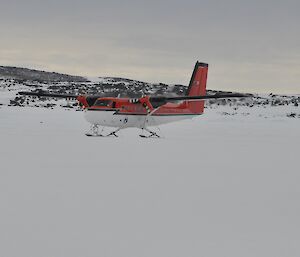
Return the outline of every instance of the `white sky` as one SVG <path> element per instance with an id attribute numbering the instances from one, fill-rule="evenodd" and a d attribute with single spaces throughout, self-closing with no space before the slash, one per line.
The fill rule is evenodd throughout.
<path id="1" fill-rule="evenodd" d="M 291 0 L 283 1 L 262 0 L 242 1 L 163 0 L 141 1 L 131 0 L 115 1 L 88 0 L 84 1 L 72 0 L 49 1 L 43 0 L 0 0 L 0 29 L 1 33 L 0 48 L 0 65 L 26 66 L 27 67 L 87 76 L 119 76 L 153 82 L 178 83 L 187 84 L 196 60 L 210 63 L 208 88 L 253 92 L 300 93 L 300 37 L 299 33 L 300 15 L 300 2 Z"/>

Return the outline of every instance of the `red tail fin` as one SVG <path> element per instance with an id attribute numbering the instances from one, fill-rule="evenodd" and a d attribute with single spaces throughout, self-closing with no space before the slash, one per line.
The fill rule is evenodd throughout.
<path id="1" fill-rule="evenodd" d="M 201 63 L 197 61 L 194 69 L 186 95 L 189 96 L 202 96 L 206 95 L 206 88 L 207 78 L 208 68 L 208 64 L 204 63 Z M 204 112 L 204 101 L 188 101 L 188 106 L 191 111 L 196 114 L 200 114 Z"/>

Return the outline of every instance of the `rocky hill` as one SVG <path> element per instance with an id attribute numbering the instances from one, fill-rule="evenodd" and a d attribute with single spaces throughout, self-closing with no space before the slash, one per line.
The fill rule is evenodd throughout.
<path id="1" fill-rule="evenodd" d="M 0 77 L 4 78 L 8 78 L 15 79 L 21 81 L 26 81 L 49 82 L 84 82 L 88 81 L 85 77 L 75 76 L 53 72 L 49 72 L 31 69 L 25 68 L 14 67 L 6 66 L 0 66 Z"/>

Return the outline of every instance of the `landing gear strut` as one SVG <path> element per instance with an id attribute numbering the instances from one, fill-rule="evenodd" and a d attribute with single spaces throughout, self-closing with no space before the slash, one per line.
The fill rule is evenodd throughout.
<path id="1" fill-rule="evenodd" d="M 86 136 L 95 137 L 107 137 L 111 136 L 118 137 L 117 132 L 118 132 L 123 128 L 118 128 L 118 129 L 106 135 L 103 135 L 104 127 L 102 127 L 102 129 L 99 134 L 99 125 L 93 124 L 92 124 L 90 128 L 90 130 L 87 134 L 86 132 Z"/>
<path id="2" fill-rule="evenodd" d="M 99 126 L 96 124 L 92 124 L 90 128 L 90 130 L 87 134 L 86 132 L 86 136 L 102 136 L 102 135 L 101 133 L 103 132 L 104 126 L 102 129 L 100 133 L 99 132 Z"/>
<path id="3" fill-rule="evenodd" d="M 105 136 L 109 137 L 107 136 L 112 136 L 119 137 L 117 136 L 119 135 L 115 134 L 121 130 L 121 128 L 118 128 L 118 129 L 112 132 Z"/>
<path id="4" fill-rule="evenodd" d="M 139 135 L 140 137 L 145 138 L 155 138 L 153 137 L 157 138 L 161 138 L 162 137 L 157 134 L 157 133 L 146 128 L 142 128 L 142 134 Z M 148 135 L 144 135 L 144 130 L 148 132 L 150 134 Z"/>

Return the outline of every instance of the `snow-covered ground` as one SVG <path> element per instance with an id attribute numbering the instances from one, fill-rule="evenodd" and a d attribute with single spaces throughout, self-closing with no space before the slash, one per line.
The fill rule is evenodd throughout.
<path id="1" fill-rule="evenodd" d="M 123 256 L 134 257 L 185 256 L 276 257 L 300 255 L 300 203 L 300 167 L 299 163 L 300 129 L 300 118 L 287 118 L 285 113 L 292 112 L 299 114 L 299 108 L 290 106 L 259 108 L 240 108 L 236 111 L 228 107 L 221 107 L 206 110 L 206 114 L 196 119 L 162 126 L 163 139 L 143 139 L 138 137 L 139 130 L 131 129 L 122 131 L 120 138 L 90 138 L 83 135 L 89 126 L 83 119 L 83 113 L 72 110 L 0 106 L 0 256 L 11 257 L 76 257 Z"/>

